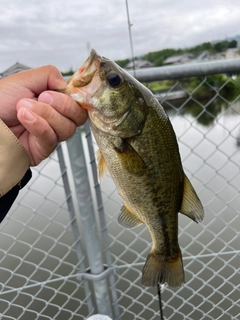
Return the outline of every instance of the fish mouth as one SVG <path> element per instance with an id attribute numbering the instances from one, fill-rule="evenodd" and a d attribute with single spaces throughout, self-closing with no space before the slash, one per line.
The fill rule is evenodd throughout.
<path id="1" fill-rule="evenodd" d="M 67 82 L 67 88 L 57 91 L 67 94 L 73 98 L 80 106 L 91 111 L 93 107 L 89 101 L 99 87 L 101 83 L 100 77 L 95 75 L 99 74 L 101 61 L 102 57 L 93 49 L 92 49 L 89 56 L 83 64 L 73 75 Z"/>
<path id="2" fill-rule="evenodd" d="M 89 56 L 85 62 L 83 64 L 77 71 L 73 77 L 69 79 L 69 83 L 70 83 L 75 87 L 80 88 L 78 87 L 83 87 L 89 84 L 93 78 L 97 70 L 99 69 L 100 65 L 100 60 L 101 58 L 94 49 L 92 49 Z"/>

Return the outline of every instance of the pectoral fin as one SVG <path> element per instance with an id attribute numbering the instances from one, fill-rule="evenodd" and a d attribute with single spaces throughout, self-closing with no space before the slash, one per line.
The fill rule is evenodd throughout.
<path id="1" fill-rule="evenodd" d="M 99 183 L 106 174 L 108 170 L 105 160 L 100 150 L 97 150 L 96 154 L 97 162 L 97 169 L 98 179 Z"/>
<path id="2" fill-rule="evenodd" d="M 118 138 L 119 139 L 115 139 L 114 144 L 114 148 L 116 151 L 119 159 L 120 159 L 122 166 L 126 171 L 135 175 L 142 175 L 145 169 L 146 169 L 146 165 L 142 158 L 141 157 L 136 151 L 126 140 Z"/>
<path id="3" fill-rule="evenodd" d="M 198 223 L 198 222 L 202 221 L 202 220 L 204 216 L 204 210 L 200 200 L 197 195 L 191 183 L 187 177 L 188 176 L 184 175 L 184 184 L 183 197 L 180 212 L 185 215 L 192 219 L 194 221 Z"/>
<path id="4" fill-rule="evenodd" d="M 125 206 L 127 205 L 124 204 L 121 209 L 120 212 L 118 219 L 118 223 L 122 226 L 126 228 L 132 228 L 136 227 L 141 224 L 142 224 L 142 221 Z"/>

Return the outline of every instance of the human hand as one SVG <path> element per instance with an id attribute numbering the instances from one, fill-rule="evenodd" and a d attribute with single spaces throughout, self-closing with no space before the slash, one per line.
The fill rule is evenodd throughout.
<path id="1" fill-rule="evenodd" d="M 66 87 L 66 84 L 57 68 L 53 66 L 45 66 L 17 73 L 0 80 L 0 117 L 3 121 L 16 136 L 27 152 L 29 156 L 31 166 L 37 165 L 43 160 L 49 156 L 56 147 L 58 142 L 66 140 L 74 134 L 76 127 L 83 124 L 87 118 L 87 112 L 83 109 L 70 97 L 59 92 L 49 91 Z"/>

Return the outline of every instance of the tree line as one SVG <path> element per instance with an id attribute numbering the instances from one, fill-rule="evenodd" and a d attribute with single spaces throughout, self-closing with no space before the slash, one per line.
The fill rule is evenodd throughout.
<path id="1" fill-rule="evenodd" d="M 227 41 L 229 40 L 224 40 L 215 43 L 207 42 L 202 43 L 202 44 L 195 46 L 191 48 L 183 49 L 176 49 L 168 48 L 152 52 L 150 52 L 144 55 L 139 57 L 135 57 L 136 60 L 140 59 L 147 60 L 151 62 L 156 66 L 162 66 L 164 61 L 168 58 L 172 56 L 182 55 L 183 54 L 190 53 L 194 55 L 197 55 L 204 51 L 207 51 L 212 54 L 226 51 L 229 48 L 235 48 L 238 46 L 238 42 L 235 40 Z M 121 67 L 125 67 L 130 61 L 130 59 L 125 59 L 123 60 L 116 60 L 115 62 Z"/>

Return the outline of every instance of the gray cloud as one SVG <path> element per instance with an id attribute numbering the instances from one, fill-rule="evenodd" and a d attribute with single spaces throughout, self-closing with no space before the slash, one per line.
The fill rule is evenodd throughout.
<path id="1" fill-rule="evenodd" d="M 80 0 L 54 0 L 48 1 L 2 0 L 0 15 L 0 72 L 17 61 L 33 67 L 46 64 L 53 64 L 62 70 L 78 67 L 86 58 L 88 44 L 104 55 L 112 59 L 122 59 L 130 56 L 130 51 L 125 0 L 90 0 L 86 1 Z M 135 55 L 139 55 L 152 51 L 170 47 L 186 47 L 195 45 L 204 41 L 209 41 L 239 34 L 237 27 L 239 23 L 240 9 L 238 0 L 208 0 L 194 1 L 186 0 L 182 1 L 174 0 L 128 0 L 131 21 L 133 25 L 132 30 Z"/>

